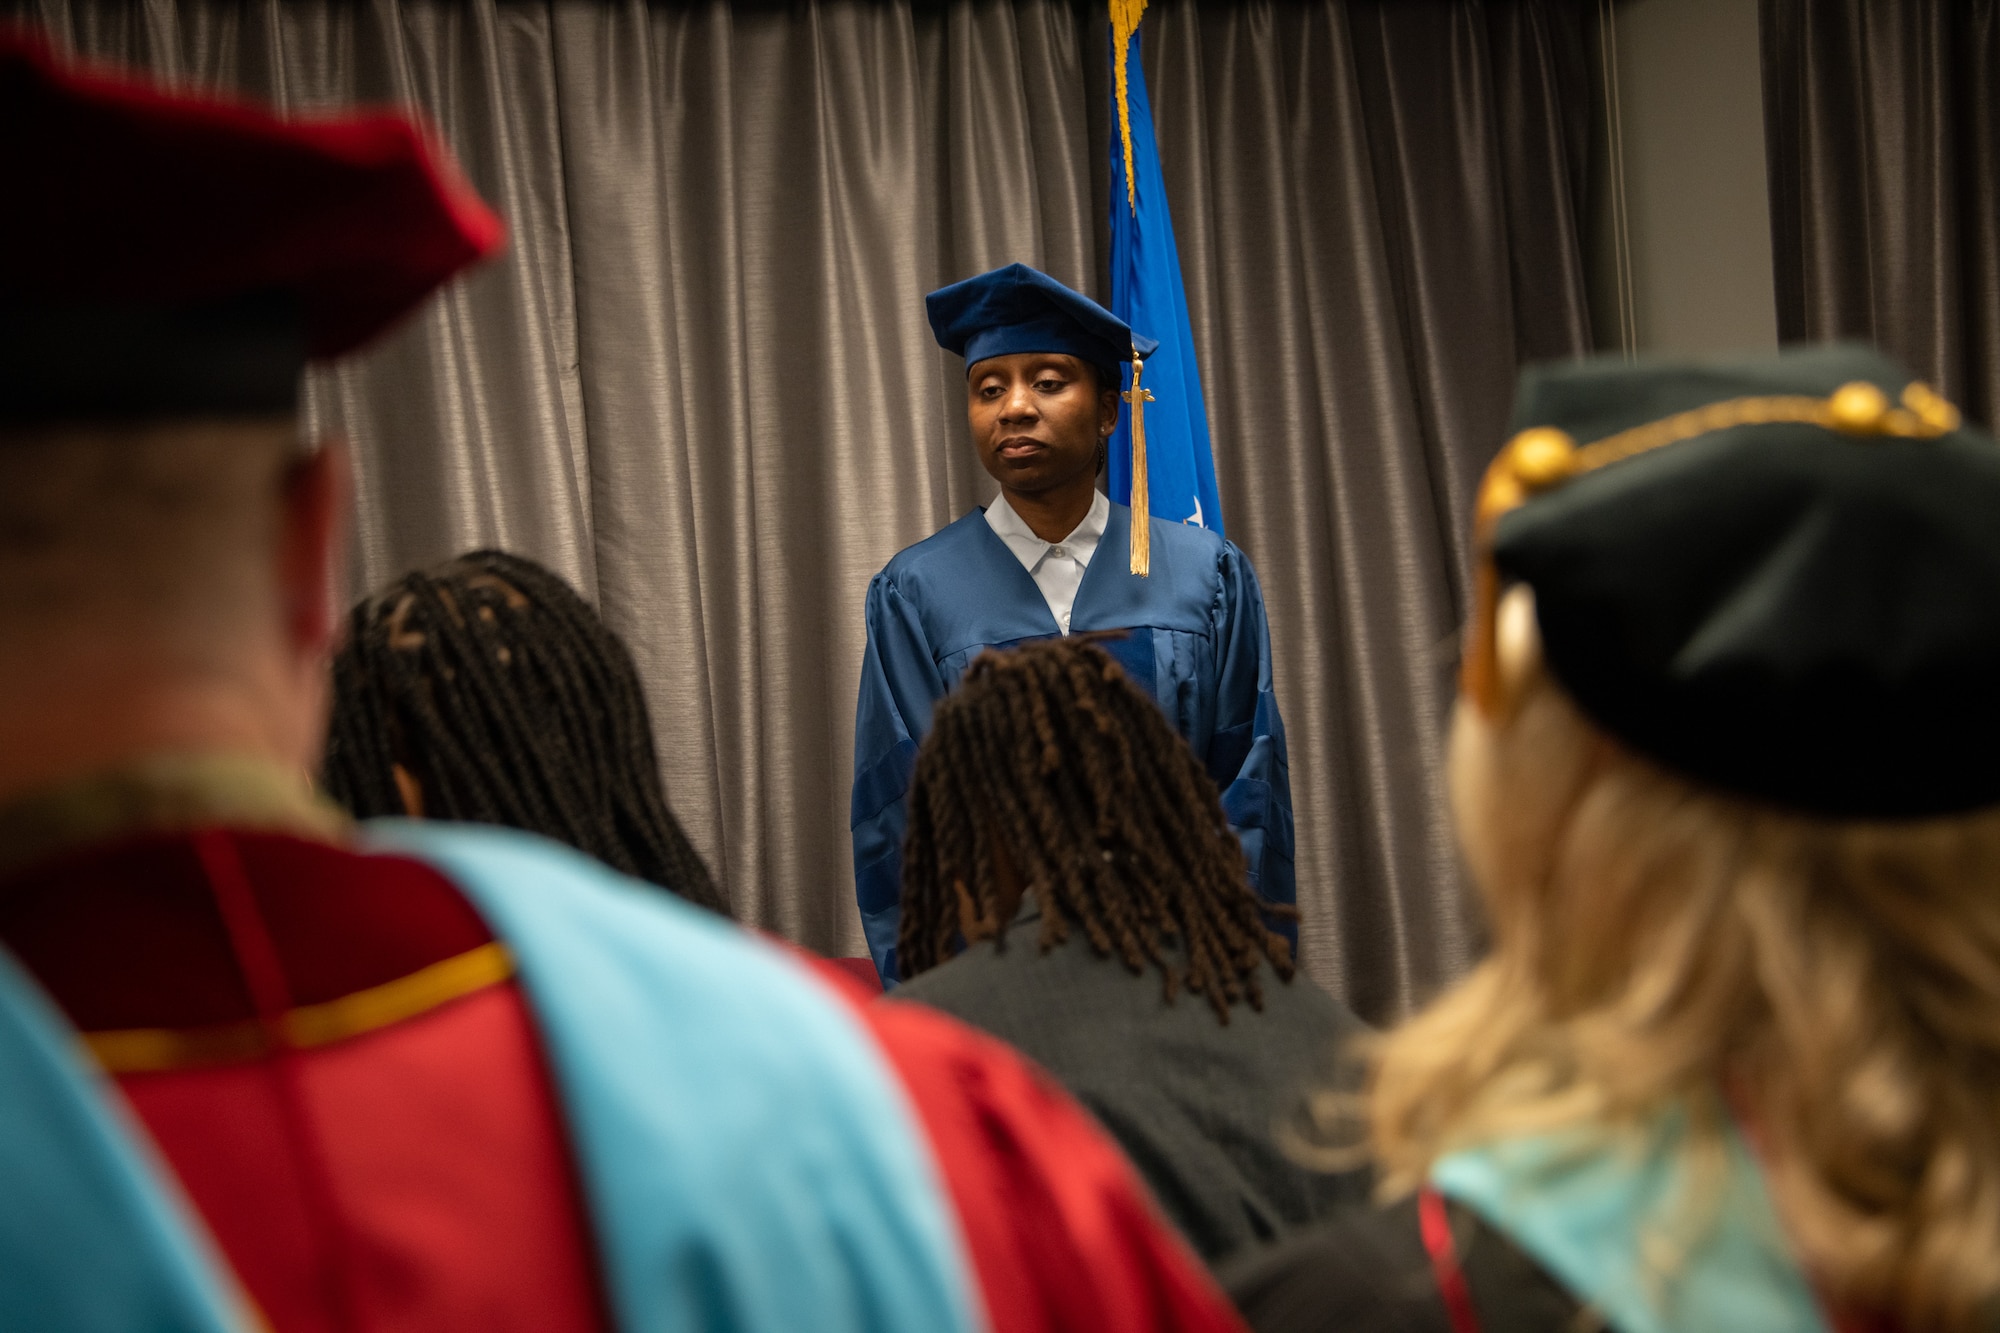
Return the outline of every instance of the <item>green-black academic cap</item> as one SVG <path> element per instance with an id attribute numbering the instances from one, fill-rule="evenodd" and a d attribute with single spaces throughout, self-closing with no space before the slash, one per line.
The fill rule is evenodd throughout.
<path id="1" fill-rule="evenodd" d="M 1715 365 L 1651 365 L 1602 360 L 1528 370 L 1520 383 L 1513 438 L 1488 472 L 1480 497 L 1481 586 L 1467 653 L 1466 690 L 1476 700 L 1492 697 L 1492 607 L 1505 582 L 1530 585 L 1548 667 L 1589 718 L 1637 751 L 1696 781 L 1801 813 L 1843 818 L 1903 819 L 1960 813 L 2000 803 L 2000 449 L 1939 396 L 1871 349 L 1834 345 Z"/>
<path id="2" fill-rule="evenodd" d="M 964 357 L 968 367 L 994 356 L 1033 352 L 1073 354 L 1103 371 L 1115 372 L 1118 363 L 1152 355 L 1158 341 L 1138 333 L 1099 304 L 1026 264 L 1014 263 L 935 290 L 926 296 L 927 316 L 939 345 Z M 1110 374 L 1104 387 L 1116 387 L 1116 375 Z"/>

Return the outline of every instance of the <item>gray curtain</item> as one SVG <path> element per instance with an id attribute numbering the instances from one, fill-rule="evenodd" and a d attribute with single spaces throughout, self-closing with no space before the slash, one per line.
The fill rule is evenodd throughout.
<path id="1" fill-rule="evenodd" d="M 1227 529 L 1258 567 L 1269 607 L 1292 758 L 1303 954 L 1309 970 L 1373 1019 L 1401 1013 L 1469 963 L 1478 942 L 1449 827 L 1438 762 L 1457 668 L 1471 500 L 1482 470 L 1504 436 L 1517 364 L 1590 349 L 1579 235 L 1590 126 L 1581 6 L 1389 0 L 1383 3 L 1171 6 L 1147 18 L 1148 77 L 1204 377 Z"/>
<path id="2" fill-rule="evenodd" d="M 2000 424 L 2000 92 L 2000 0 L 1761 0 L 1767 150 L 1780 339 L 1860 338 L 1877 342 L 1980 422 Z"/>
<path id="3" fill-rule="evenodd" d="M 960 367 L 931 343 L 919 298 L 933 286 L 1017 258 L 1103 295 L 1107 50 L 1102 8 L 1069 0 L 665 5 L 12 0 L 65 44 L 195 84 L 243 89 L 297 111 L 362 101 L 420 106 L 514 228 L 511 251 L 364 356 L 313 377 L 311 424 L 352 441 L 360 478 L 356 591 L 476 544 L 504 546 L 547 562 L 583 588 L 634 647 L 654 710 L 669 798 L 745 917 L 826 953 L 861 952 L 845 832 L 863 589 L 881 563 L 990 494 L 964 434 Z M 1397 1012 L 1462 967 L 1477 943 L 1442 807 L 1437 762 L 1461 615 L 1467 497 L 1502 433 L 1516 362 L 1588 347 L 1576 227 L 1586 135 L 1582 21 L 1563 3 L 1161 4 L 1147 17 L 1145 53 L 1206 382 L 1227 524 L 1264 577 L 1291 740 L 1307 968 L 1377 1017 Z"/>

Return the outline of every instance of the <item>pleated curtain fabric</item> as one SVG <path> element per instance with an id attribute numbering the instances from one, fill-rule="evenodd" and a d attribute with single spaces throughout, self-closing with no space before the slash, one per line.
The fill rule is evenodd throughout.
<path id="1" fill-rule="evenodd" d="M 1989 428 L 2000 423 L 2000 19 L 2000 0 L 1761 0 L 1761 18 L 1767 148 L 1779 335 L 1784 341 L 1853 338 L 1876 342 Z"/>
<path id="2" fill-rule="evenodd" d="M 1379 3 L 1169 6 L 1145 18 L 1147 71 L 1212 425 L 1218 480 L 1230 536 L 1253 557 L 1267 598 L 1291 756 L 1303 959 L 1309 971 L 1374 1020 L 1405 1012 L 1471 963 L 1481 941 L 1452 838 L 1440 764 L 1466 597 L 1471 504 L 1479 476 L 1504 437 L 1519 363 L 1586 353 L 1590 340 L 1579 235 L 1590 128 L 1583 6 L 1383 0 Z"/>
<path id="3" fill-rule="evenodd" d="M 745 918 L 828 954 L 861 953 L 846 830 L 865 583 L 889 557 L 991 495 L 964 428 L 962 367 L 931 343 L 920 297 L 933 286 L 1017 259 L 1105 297 L 1107 39 L 1102 6 L 1066 0 L 729 4 L 12 0 L 0 10 L 46 28 L 62 46 L 306 110 L 360 102 L 420 107 L 514 229 L 510 252 L 361 357 L 312 376 L 309 426 L 351 444 L 359 481 L 354 592 L 474 546 L 502 546 L 548 563 L 592 597 L 633 648 L 650 694 L 669 799 Z M 1479 934 L 1449 832 L 1439 768 L 1465 585 L 1467 506 L 1479 470 L 1503 437 L 1516 364 L 1589 347 L 1578 233 L 1588 142 L 1585 7 L 1558 1 L 1204 4 L 1165 0 L 1145 19 L 1144 50 L 1209 404 L 1228 531 L 1256 562 L 1269 600 L 1296 809 L 1306 968 L 1377 1019 L 1399 1014 L 1466 966 Z"/>

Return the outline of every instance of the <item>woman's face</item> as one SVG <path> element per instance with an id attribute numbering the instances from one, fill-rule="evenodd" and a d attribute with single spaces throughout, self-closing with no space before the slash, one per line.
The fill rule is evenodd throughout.
<path id="1" fill-rule="evenodd" d="M 1118 398 L 1115 390 L 1099 388 L 1095 370 L 1076 356 L 1050 353 L 1019 353 L 987 358 L 971 367 L 968 377 L 968 420 L 981 463 L 1005 490 L 1034 495 L 1075 482 L 1079 476 L 1095 477 L 1099 447 L 1116 423 Z"/>

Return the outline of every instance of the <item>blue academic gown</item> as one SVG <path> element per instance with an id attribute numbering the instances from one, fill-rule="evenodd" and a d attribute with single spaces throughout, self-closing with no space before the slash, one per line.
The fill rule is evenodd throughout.
<path id="1" fill-rule="evenodd" d="M 1071 631 L 1127 630 L 1127 637 L 1103 644 L 1156 698 L 1221 790 L 1223 807 L 1246 850 L 1252 884 L 1268 902 L 1295 902 L 1292 817 L 1284 730 L 1273 688 L 1268 628 L 1260 587 L 1250 562 L 1236 546 L 1206 529 L 1152 519 L 1150 578 L 1129 571 L 1130 509 L 1114 502 L 1097 553 L 1085 572 L 1072 610 Z M 981 651 L 1060 634 L 1043 593 L 978 509 L 898 554 L 870 583 L 866 605 L 867 644 L 859 691 L 851 814 L 857 897 L 869 950 L 886 985 L 894 985 L 907 793 L 918 747 L 929 730 L 933 708 Z"/>
<path id="2" fill-rule="evenodd" d="M 200 1236 L 191 1216 L 97 1072 L 84 1066 L 76 1034 L 8 955 L 0 953 L 0 1166 L 0 1326 L 49 1333 L 230 1333 L 252 1327 L 243 1298 Z"/>

